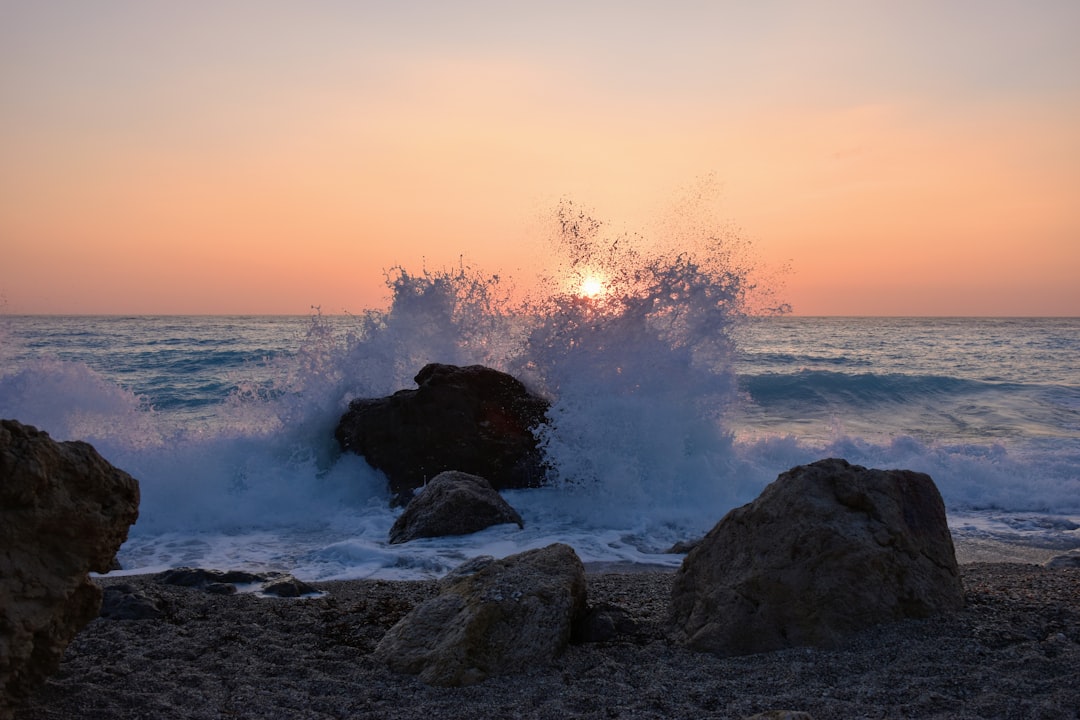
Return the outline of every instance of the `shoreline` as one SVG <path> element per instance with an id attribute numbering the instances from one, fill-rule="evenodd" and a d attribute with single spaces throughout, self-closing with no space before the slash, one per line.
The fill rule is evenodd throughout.
<path id="1" fill-rule="evenodd" d="M 71 643 L 58 672 L 13 716 L 18 720 L 70 718 L 386 718 L 390 720 L 445 718 L 739 718 L 774 710 L 803 710 L 815 719 L 863 717 L 965 718 L 1002 717 L 1075 718 L 1080 704 L 1080 569 L 1049 569 L 1037 564 L 969 562 L 960 565 L 967 607 L 957 613 L 878 626 L 833 649 L 801 648 L 723 659 L 683 649 L 667 640 L 665 624 L 673 570 L 660 565 L 651 570 L 595 565 L 588 570 L 589 604 L 612 603 L 628 610 L 636 623 L 635 631 L 606 642 L 572 645 L 552 665 L 462 688 L 431 688 L 410 675 L 394 674 L 370 657 L 380 637 L 414 606 L 435 593 L 435 580 L 349 580 L 311 583 L 326 594 L 310 599 L 260 598 L 253 594 L 215 595 L 199 589 L 162 585 L 151 574 L 94 578 L 100 586 L 126 584 L 158 603 L 164 617 L 145 620 L 96 619 Z M 994 550 L 985 544 L 964 542 L 958 557 L 976 557 Z"/>

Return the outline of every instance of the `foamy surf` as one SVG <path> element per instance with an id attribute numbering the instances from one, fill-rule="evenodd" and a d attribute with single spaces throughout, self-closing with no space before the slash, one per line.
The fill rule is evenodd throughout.
<path id="1" fill-rule="evenodd" d="M 829 456 L 872 467 L 913 469 L 931 474 L 943 495 L 956 536 L 1065 550 L 1080 544 L 1080 378 L 1075 363 L 1080 327 L 1078 320 L 798 318 L 749 316 L 751 285 L 719 240 L 694 253 L 647 251 L 566 215 L 559 253 L 548 277 L 526 298 L 515 298 L 502 279 L 466 267 L 414 275 L 400 268 L 389 275 L 390 308 L 356 315 L 275 318 L 7 317 L 1 320 L 0 415 L 38 426 L 59 439 L 84 439 L 142 483 L 141 516 L 119 558 L 126 572 L 148 572 L 181 565 L 289 572 L 302 579 L 431 577 L 477 554 L 501 556 L 555 542 L 570 543 L 586 562 L 676 566 L 681 557 L 665 552 L 676 543 L 701 536 L 730 509 L 753 499 L 781 471 Z M 549 487 L 505 494 L 525 520 L 525 528 L 498 526 L 474 535 L 389 545 L 386 537 L 394 519 L 383 477 L 359 457 L 339 452 L 332 430 L 351 399 L 386 395 L 411 386 L 414 373 L 431 361 L 486 365 L 510 372 L 553 401 L 548 422 L 538 434 L 551 470 Z"/>

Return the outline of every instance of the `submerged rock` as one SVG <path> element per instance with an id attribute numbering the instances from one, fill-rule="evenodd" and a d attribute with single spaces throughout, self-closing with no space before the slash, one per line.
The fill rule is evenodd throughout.
<path id="1" fill-rule="evenodd" d="M 441 364 L 428 364 L 414 377 L 419 388 L 402 390 L 383 398 L 353 400 L 334 431 L 341 448 L 364 456 L 368 463 L 388 476 L 391 492 L 406 503 L 412 492 L 443 471 L 454 470 L 482 476 L 496 489 L 535 487 L 543 483 L 544 471 L 533 430 L 544 422 L 549 403 L 526 389 L 520 381 L 505 373 L 478 365 L 463 367 Z"/>
<path id="2" fill-rule="evenodd" d="M 89 571 L 107 573 L 138 514 L 139 482 L 101 457 L 91 445 L 81 442 L 56 442 L 46 433 L 13 420 L 0 420 L 0 717 L 6 713 L 7 704 L 27 695 L 58 667 L 63 652 L 74 636 L 100 613 L 103 591 L 89 579 Z"/>
<path id="3" fill-rule="evenodd" d="M 686 557 L 673 584 L 670 620 L 675 637 L 695 649 L 723 655 L 738 655 L 803 645 L 830 646 L 859 631 L 879 623 L 959 609 L 963 606 L 963 589 L 940 494 L 929 475 L 909 471 L 868 469 L 830 458 L 784 472 L 751 503 L 728 513 Z"/>
<path id="4" fill-rule="evenodd" d="M 490 676 L 512 674 L 550 662 L 568 645 L 574 623 L 586 612 L 586 581 L 584 567 L 574 550 L 562 543 L 496 560 L 490 557 L 473 559 L 450 573 L 440 583 L 440 594 L 416 607 L 385 634 L 374 654 L 396 672 L 416 674 L 429 685 L 462 686 L 478 683 Z"/>
<path id="5" fill-rule="evenodd" d="M 394 544 L 403 543 L 417 538 L 470 534 L 497 524 L 514 523 L 523 528 L 523 522 L 520 516 L 484 478 L 462 472 L 448 471 L 439 474 L 412 500 L 395 522 L 389 533 L 389 543 Z"/>

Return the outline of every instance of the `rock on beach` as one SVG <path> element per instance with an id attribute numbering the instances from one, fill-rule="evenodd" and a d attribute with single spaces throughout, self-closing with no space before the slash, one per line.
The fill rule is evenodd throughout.
<path id="1" fill-rule="evenodd" d="M 446 471 L 436 476 L 409 503 L 393 525 L 389 533 L 389 543 L 398 544 L 419 538 L 470 534 L 498 524 L 513 523 L 522 528 L 524 524 L 521 517 L 483 477 L 455 471 Z"/>
<path id="2" fill-rule="evenodd" d="M 941 497 L 930 476 L 912 471 L 867 469 L 836 458 L 794 468 L 780 475 L 755 501 L 729 512 L 686 557 L 675 578 L 669 615 L 675 636 L 690 647 L 722 655 L 738 655 L 806 645 L 831 646 L 876 624 L 958 610 L 964 602 L 957 561 Z"/>
<path id="3" fill-rule="evenodd" d="M 251 593 L 213 595 L 196 588 L 162 584 L 153 576 L 100 577 L 94 583 L 144 596 L 163 613 L 162 619 L 96 619 L 73 640 L 58 671 L 16 711 L 15 720 L 56 720 L 60 718 L 196 720 L 268 718 L 418 720 L 438 718 L 514 718 L 550 720 L 573 718 L 740 718 L 777 711 L 803 711 L 817 720 L 844 720 L 861 717 L 966 720 L 1009 717 L 1075 720 L 1080 694 L 1075 672 L 1080 663 L 1080 570 L 1047 568 L 1037 564 L 979 562 L 961 565 L 966 605 L 959 611 L 875 626 L 832 648 L 802 647 L 731 658 L 701 652 L 668 641 L 666 619 L 674 572 L 588 573 L 588 600 L 596 606 L 619 605 L 636 624 L 634 632 L 584 644 L 571 644 L 550 663 L 534 663 L 518 673 L 495 675 L 467 688 L 429 685 L 416 676 L 392 671 L 372 651 L 400 618 L 440 593 L 439 581 L 352 580 L 315 583 L 320 596 L 303 600 L 264 598 Z"/>
<path id="4" fill-rule="evenodd" d="M 443 686 L 464 686 L 480 682 L 491 676 L 515 673 L 553 661 L 569 644 L 574 623 L 586 612 L 586 588 L 585 568 L 572 547 L 558 543 L 498 560 L 488 557 L 475 558 L 452 571 L 440 583 L 440 594 L 417 607 L 386 633 L 374 653 L 396 672 L 416 674 L 427 684 Z"/>
<path id="5" fill-rule="evenodd" d="M 13 420 L 0 420 L 0 718 L 8 712 L 8 703 L 26 696 L 55 671 L 70 640 L 99 613 L 103 591 L 89 579 L 89 572 L 108 572 L 139 511 L 139 483 L 125 472 L 112 466 L 85 442 L 55 442 L 47 433 Z"/>

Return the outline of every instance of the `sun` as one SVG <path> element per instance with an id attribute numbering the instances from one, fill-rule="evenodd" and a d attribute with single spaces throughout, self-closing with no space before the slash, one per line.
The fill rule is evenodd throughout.
<path id="1" fill-rule="evenodd" d="M 604 284 L 602 280 L 595 275 L 585 276 L 581 283 L 579 291 L 580 295 L 587 298 L 595 298 L 603 294 L 605 290 Z"/>

